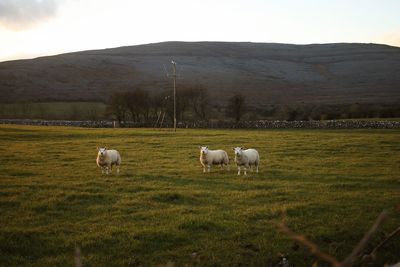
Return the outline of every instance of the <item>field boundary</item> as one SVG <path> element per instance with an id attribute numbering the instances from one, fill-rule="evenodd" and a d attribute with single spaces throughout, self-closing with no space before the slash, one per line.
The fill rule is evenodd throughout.
<path id="1" fill-rule="evenodd" d="M 378 121 L 356 120 L 337 120 L 315 121 L 280 121 L 276 120 L 272 121 L 268 120 L 259 120 L 257 121 L 247 121 L 236 123 L 225 121 L 212 121 L 204 122 L 200 121 L 196 122 L 181 122 L 176 126 L 179 128 L 186 128 L 237 129 L 400 129 L 400 121 Z M 38 125 L 43 126 L 68 126 L 94 128 L 111 128 L 118 127 L 118 122 L 102 120 L 96 121 L 84 121 L 62 120 L 44 120 L 22 119 L 0 119 L 0 124 Z M 154 128 L 154 123 L 143 123 L 127 122 L 122 125 L 122 127 L 129 128 Z M 172 128 L 171 124 L 167 123 L 161 128 Z"/>

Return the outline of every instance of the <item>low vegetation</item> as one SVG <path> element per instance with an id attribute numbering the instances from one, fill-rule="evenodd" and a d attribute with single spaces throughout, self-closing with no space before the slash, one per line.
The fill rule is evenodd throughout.
<path id="1" fill-rule="evenodd" d="M 285 120 L 290 121 L 301 120 L 305 121 L 314 120 L 375 119 L 387 119 L 400 118 L 400 103 L 384 104 L 361 104 L 357 103 L 351 104 L 321 105 L 308 104 L 276 105 L 268 105 L 256 108 L 248 104 L 245 96 L 238 94 L 226 98 L 226 105 L 211 103 L 206 89 L 202 87 L 191 87 L 187 86 L 177 93 L 177 122 L 213 121 L 227 121 L 231 122 L 263 120 Z M 154 125 L 161 120 L 166 123 L 173 123 L 173 99 L 169 91 L 154 95 L 150 95 L 147 91 L 139 90 L 120 91 L 111 95 L 110 99 L 106 103 L 98 102 L 44 102 L 40 103 L 30 102 L 22 102 L 10 104 L 0 103 L 0 119 L 33 119 L 56 120 L 112 120 L 119 121 L 122 126 L 126 121 L 144 123 Z"/>
<path id="2" fill-rule="evenodd" d="M 83 266 L 151 266 L 173 262 L 178 266 L 275 266 L 284 255 L 293 266 L 310 266 L 313 259 L 308 250 L 298 245 L 286 235 L 278 231 L 276 224 L 281 218 L 281 211 L 286 210 L 286 222 L 293 231 L 304 234 L 324 251 L 340 259 L 347 256 L 383 209 L 388 211 L 388 219 L 366 248 L 372 249 L 400 224 L 400 185 L 398 176 L 400 172 L 400 132 L 396 130 L 179 130 L 175 133 L 167 129 L 93 129 L 0 125 L 0 266 L 73 266 L 75 247 L 81 248 Z M 248 176 L 237 176 L 233 164 L 229 172 L 213 167 L 211 174 L 203 174 L 199 159 L 199 145 L 207 145 L 212 149 L 225 148 L 232 159 L 234 146 L 254 147 L 259 151 L 261 159 L 259 174 L 249 172 Z M 95 162 L 97 145 L 117 149 L 122 153 L 121 174 L 103 175 Z M 376 265 L 399 262 L 400 241 L 398 235 L 378 251 Z"/>

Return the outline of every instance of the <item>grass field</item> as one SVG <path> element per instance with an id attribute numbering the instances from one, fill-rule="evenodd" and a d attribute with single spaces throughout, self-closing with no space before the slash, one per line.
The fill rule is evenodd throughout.
<path id="1" fill-rule="evenodd" d="M 0 266 L 74 266 L 74 247 L 81 247 L 84 266 L 152 266 L 172 261 L 177 266 L 274 266 L 284 254 L 293 266 L 310 266 L 313 258 L 306 249 L 297 246 L 276 228 L 282 209 L 287 211 L 286 219 L 290 228 L 306 235 L 325 251 L 341 259 L 348 254 L 382 210 L 389 210 L 389 218 L 367 248 L 372 248 L 400 223 L 400 130 L 178 130 L 176 134 L 166 129 L 91 129 L 0 125 Z M 260 173 L 237 177 L 233 163 L 229 172 L 213 167 L 211 174 L 203 174 L 198 159 L 199 153 L 198 144 L 227 150 L 233 158 L 231 147 L 238 145 L 257 148 L 261 156 Z M 96 147 L 105 145 L 120 150 L 123 162 L 120 175 L 103 176 L 95 163 Z M 378 252 L 377 266 L 399 261 L 400 237 L 395 237 Z"/>

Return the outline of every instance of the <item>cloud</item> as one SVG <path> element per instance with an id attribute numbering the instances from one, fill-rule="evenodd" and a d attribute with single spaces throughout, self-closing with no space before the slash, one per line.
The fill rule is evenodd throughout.
<path id="1" fill-rule="evenodd" d="M 57 0 L 0 0 L 0 28 L 5 28 L 9 30 L 16 31 L 24 30 L 52 17 L 55 16 L 57 9 Z"/>

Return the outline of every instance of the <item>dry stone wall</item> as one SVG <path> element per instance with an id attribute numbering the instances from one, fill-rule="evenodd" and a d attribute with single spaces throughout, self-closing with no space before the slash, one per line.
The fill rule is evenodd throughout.
<path id="1" fill-rule="evenodd" d="M 226 121 L 219 121 L 178 123 L 178 128 L 216 128 L 239 129 L 365 129 L 400 129 L 400 121 L 378 121 L 356 120 L 339 120 L 317 121 L 278 121 L 261 120 L 257 121 L 246 121 L 238 123 L 234 123 Z M 0 124 L 40 125 L 47 126 L 71 126 L 78 127 L 101 128 L 107 128 L 120 127 L 117 122 L 109 121 L 77 121 L 55 120 L 41 120 L 19 119 L 1 119 Z M 150 128 L 155 127 L 154 123 L 139 123 L 127 122 L 121 126 L 124 127 L 137 128 L 146 127 Z M 161 126 L 164 128 L 169 128 L 173 126 L 168 123 Z"/>

